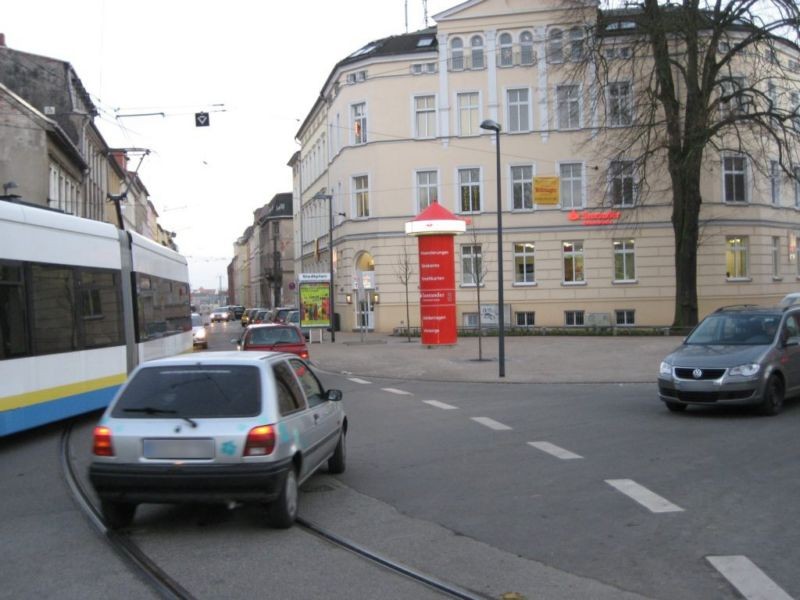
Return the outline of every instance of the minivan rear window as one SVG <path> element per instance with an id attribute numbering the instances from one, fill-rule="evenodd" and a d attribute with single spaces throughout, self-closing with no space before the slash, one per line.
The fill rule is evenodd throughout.
<path id="1" fill-rule="evenodd" d="M 230 365 L 187 365 L 144 368 L 138 372 L 128 384 L 112 411 L 112 416 L 120 418 L 224 418 L 257 416 L 261 411 L 261 399 L 260 372 L 256 366 Z"/>

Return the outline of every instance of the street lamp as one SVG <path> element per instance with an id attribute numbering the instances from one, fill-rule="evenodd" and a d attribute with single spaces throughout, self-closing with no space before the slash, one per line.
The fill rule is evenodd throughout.
<path id="1" fill-rule="evenodd" d="M 503 263 L 502 220 L 501 185 L 500 140 L 501 125 L 493 120 L 487 119 L 480 124 L 480 128 L 486 130 L 494 131 L 496 138 L 496 168 L 497 190 L 496 194 L 497 198 L 497 246 L 498 268 L 499 337 L 499 348 L 498 352 L 499 364 L 499 377 L 505 377 L 504 320 L 504 301 Z"/>

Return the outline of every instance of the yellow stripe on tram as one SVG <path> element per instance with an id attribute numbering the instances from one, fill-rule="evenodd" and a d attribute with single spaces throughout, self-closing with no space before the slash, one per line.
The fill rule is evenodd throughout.
<path id="1" fill-rule="evenodd" d="M 121 384 L 125 381 L 127 376 L 124 372 L 116 375 L 70 384 L 0 398 L 0 411 L 11 410 L 35 405 L 41 403 L 94 391 Z"/>

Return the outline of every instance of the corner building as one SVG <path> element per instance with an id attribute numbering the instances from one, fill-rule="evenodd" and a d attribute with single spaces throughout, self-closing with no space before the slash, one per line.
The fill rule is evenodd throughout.
<path id="1" fill-rule="evenodd" d="M 336 64 L 296 136 L 302 149 L 292 157 L 296 272 L 327 272 L 333 247 L 335 304 L 343 329 L 368 328 L 388 333 L 406 321 L 403 264 L 410 265 L 411 327 L 419 327 L 419 270 L 416 241 L 404 235 L 404 225 L 434 201 L 469 221 L 466 233 L 455 238 L 458 326 L 477 326 L 477 285 L 489 327 L 497 312 L 496 149 L 494 132 L 479 128 L 485 118 L 500 123 L 505 323 L 507 327 L 600 325 L 663 326 L 673 322 L 675 292 L 674 245 L 669 177 L 650 177 L 646 202 L 639 197 L 639 181 L 628 163 L 609 152 L 609 136 L 625 131 L 635 117 L 634 92 L 639 81 L 615 81 L 599 87 L 590 72 L 574 67 L 585 48 L 585 28 L 603 17 L 592 2 L 583 9 L 535 0 L 470 0 L 434 16 L 435 27 L 368 43 Z M 750 158 L 717 153 L 709 147 L 702 183 L 701 238 L 698 261 L 698 296 L 700 317 L 722 305 L 745 303 L 770 304 L 797 288 L 800 270 L 796 240 L 800 229 L 800 188 L 796 179 L 773 173 Z M 625 19 L 620 18 L 606 29 L 623 33 L 609 36 L 603 54 L 610 61 L 630 61 L 632 50 L 624 40 Z M 533 177 L 557 176 L 558 204 L 533 196 Z M 352 289 L 366 271 L 376 287 L 359 296 Z M 800 65 L 788 45 L 780 61 Z M 797 92 L 785 93 L 786 101 L 798 102 Z"/>

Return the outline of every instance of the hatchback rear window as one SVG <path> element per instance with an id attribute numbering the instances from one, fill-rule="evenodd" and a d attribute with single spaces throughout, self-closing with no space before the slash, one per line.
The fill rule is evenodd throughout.
<path id="1" fill-rule="evenodd" d="M 304 342 L 295 328 L 291 327 L 263 327 L 254 329 L 250 331 L 246 340 L 246 345 L 266 345 L 293 344 L 299 344 Z"/>
<path id="2" fill-rule="evenodd" d="M 112 411 L 113 417 L 126 418 L 217 418 L 250 417 L 258 415 L 261 411 L 260 371 L 257 367 L 237 365 L 228 366 L 188 365 L 180 366 L 145 368 L 138 372 L 130 382 Z"/>

